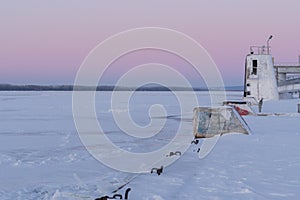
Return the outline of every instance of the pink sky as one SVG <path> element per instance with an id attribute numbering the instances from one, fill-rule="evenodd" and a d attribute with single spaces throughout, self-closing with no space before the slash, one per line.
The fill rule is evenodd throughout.
<path id="1" fill-rule="evenodd" d="M 275 37 L 270 42 L 275 61 L 290 62 L 297 61 L 300 53 L 300 30 L 299 26 L 300 12 L 300 1 L 296 0 L 282 1 L 261 0 L 243 1 L 210 1 L 206 0 L 198 1 L 182 1 L 176 0 L 154 1 L 70 1 L 49 1 L 45 4 L 40 1 L 12 1 L 1 2 L 0 13 L 0 71 L 1 83 L 26 84 L 72 84 L 78 69 L 86 55 L 100 42 L 112 35 L 131 28 L 154 26 L 174 29 L 189 35 L 205 47 L 215 61 L 221 72 L 226 85 L 243 85 L 244 60 L 250 45 L 264 45 L 270 33 Z M 186 74 L 192 73 L 187 69 Z M 173 59 L 167 55 L 167 59 Z"/>

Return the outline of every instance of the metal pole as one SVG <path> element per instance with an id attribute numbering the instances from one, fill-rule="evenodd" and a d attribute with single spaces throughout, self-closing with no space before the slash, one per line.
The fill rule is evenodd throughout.
<path id="1" fill-rule="evenodd" d="M 273 36 L 271 35 L 270 35 L 267 41 L 267 52 L 268 56 L 270 53 L 269 44 L 270 39 L 271 40 Z"/>

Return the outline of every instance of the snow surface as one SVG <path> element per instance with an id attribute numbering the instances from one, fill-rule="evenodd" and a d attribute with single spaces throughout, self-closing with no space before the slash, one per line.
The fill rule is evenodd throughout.
<path id="1" fill-rule="evenodd" d="M 151 173 L 137 175 L 116 171 L 105 166 L 90 155 L 82 144 L 77 133 L 72 116 L 72 92 L 0 92 L 0 199 L 49 199 L 53 200 L 72 199 L 94 199 L 105 195 L 113 196 L 112 191 L 128 181 L 132 180 L 126 186 L 116 193 L 123 195 L 126 189 L 130 187 L 129 199 L 140 200 L 199 199 L 300 199 L 300 135 L 299 124 L 300 116 L 297 112 L 297 104 L 300 99 L 264 102 L 263 111 L 268 116 L 248 116 L 244 118 L 252 131 L 252 135 L 232 134 L 222 136 L 211 153 L 203 159 L 198 158 L 197 151 L 201 146 L 201 142 L 197 145 L 193 144 L 176 162 L 166 168 L 160 176 Z M 110 106 L 110 92 L 97 92 L 96 104 L 97 116 L 106 133 L 113 142 L 120 147 L 133 152 L 145 152 L 152 151 L 167 144 L 173 136 L 181 120 L 192 125 L 191 117 L 181 118 L 177 100 L 170 92 L 137 92 L 129 106 L 133 119 L 138 124 L 143 126 L 149 123 L 148 109 L 152 104 L 159 103 L 163 104 L 168 114 L 164 119 L 167 119 L 166 125 L 160 134 L 151 139 L 139 140 L 124 136 L 113 121 Z M 201 104 L 209 104 L 210 99 L 207 92 L 197 92 Z M 242 94 L 238 92 L 230 92 L 227 99 L 240 99 Z"/>

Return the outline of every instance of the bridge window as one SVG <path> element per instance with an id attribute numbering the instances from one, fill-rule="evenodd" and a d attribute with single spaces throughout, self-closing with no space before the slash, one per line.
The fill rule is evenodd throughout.
<path id="1" fill-rule="evenodd" d="M 252 73 L 253 75 L 257 75 L 257 60 L 252 60 Z"/>

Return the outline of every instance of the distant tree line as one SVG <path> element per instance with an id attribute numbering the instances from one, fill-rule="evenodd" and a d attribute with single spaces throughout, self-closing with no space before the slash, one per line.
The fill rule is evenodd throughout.
<path id="1" fill-rule="evenodd" d="M 90 86 L 84 86 L 62 85 L 20 85 L 4 84 L 0 84 L 0 91 L 74 91 L 72 90 L 81 91 L 90 91 L 94 90 L 99 91 L 134 91 L 132 90 L 139 91 L 190 91 L 194 90 L 195 91 L 209 91 L 207 90 L 217 91 L 224 90 L 224 88 L 218 87 L 207 89 L 209 88 L 196 88 L 174 87 L 169 87 L 169 88 L 162 86 L 143 86 L 136 89 L 129 87 L 113 86 L 107 85 L 94 87 Z M 244 87 L 240 86 L 233 86 L 231 87 L 225 87 L 225 90 L 230 91 L 242 91 Z"/>
<path id="2" fill-rule="evenodd" d="M 0 90 L 3 91 L 71 91 L 73 90 L 73 86 L 71 85 L 18 85 L 4 84 L 0 84 Z"/>

